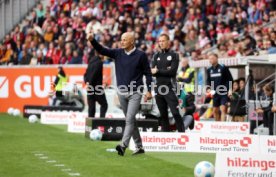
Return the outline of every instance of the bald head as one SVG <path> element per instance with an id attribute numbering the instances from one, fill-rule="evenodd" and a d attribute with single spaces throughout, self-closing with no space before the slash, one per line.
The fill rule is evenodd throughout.
<path id="1" fill-rule="evenodd" d="M 134 48 L 135 36 L 134 32 L 125 32 L 127 33 L 123 33 L 121 37 L 121 47 L 127 51 L 128 51 Z"/>
<path id="2" fill-rule="evenodd" d="M 129 40 L 134 40 L 135 38 L 135 33 L 133 32 L 126 32 L 122 34 L 122 38 L 125 37 L 131 39 Z"/>

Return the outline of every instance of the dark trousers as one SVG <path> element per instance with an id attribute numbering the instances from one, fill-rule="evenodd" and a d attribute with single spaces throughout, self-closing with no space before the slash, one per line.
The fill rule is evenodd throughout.
<path id="1" fill-rule="evenodd" d="M 174 119 L 175 119 L 176 125 L 178 132 L 185 132 L 184 125 L 181 115 L 180 115 L 178 107 L 179 107 L 178 103 L 178 99 L 176 95 L 172 89 L 170 89 L 167 95 L 161 95 L 160 93 L 156 92 L 157 94 L 155 97 L 158 108 L 160 112 L 161 117 L 161 121 L 162 131 L 167 132 L 171 131 L 170 130 L 170 126 L 168 116 L 168 107 L 169 107 Z"/>
<path id="2" fill-rule="evenodd" d="M 273 118 L 274 114 L 270 111 L 264 111 L 263 116 L 263 121 L 264 127 L 270 128 L 269 129 L 269 135 L 273 135 L 273 124 L 274 116 Z"/>
<path id="3" fill-rule="evenodd" d="M 257 128 L 257 122 L 254 120 L 250 120 L 250 134 L 254 134 L 254 129 Z M 259 120 L 258 122 L 258 126 L 260 126 L 262 124 L 264 124 L 262 123 L 264 122 Z"/>
<path id="4" fill-rule="evenodd" d="M 88 95 L 87 99 L 88 101 L 88 117 L 95 117 L 96 107 L 96 103 L 97 101 L 100 105 L 100 117 L 103 118 L 104 118 L 108 108 L 108 106 L 105 94 L 100 94 L 102 95 Z"/>
<path id="5" fill-rule="evenodd" d="M 62 100 L 63 96 L 63 92 L 61 91 L 56 91 L 55 94 L 55 99 L 54 97 L 52 105 L 55 106 L 57 101 L 58 100 Z"/>

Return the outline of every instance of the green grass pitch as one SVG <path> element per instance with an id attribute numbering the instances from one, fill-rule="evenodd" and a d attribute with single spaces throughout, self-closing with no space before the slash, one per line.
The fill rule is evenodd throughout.
<path id="1" fill-rule="evenodd" d="M 118 142 L 99 141 L 95 142 L 85 138 L 83 134 L 76 134 L 68 133 L 65 126 L 57 126 L 37 124 L 30 124 L 27 119 L 20 117 L 16 117 L 5 114 L 0 114 L 0 177 L 66 177 L 71 176 L 94 177 L 193 177 L 193 171 L 195 164 L 206 159 L 214 164 L 215 158 L 215 154 L 199 153 L 154 153 L 147 152 L 143 155 L 131 156 L 132 152 L 128 150 L 124 157 L 118 156 L 116 152 L 107 152 L 106 148 L 114 148 Z"/>

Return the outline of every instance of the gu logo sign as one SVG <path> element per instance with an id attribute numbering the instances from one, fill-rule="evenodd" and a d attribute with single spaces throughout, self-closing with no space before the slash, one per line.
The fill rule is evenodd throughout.
<path id="1" fill-rule="evenodd" d="M 0 77 L 0 98 L 8 98 L 9 96 L 9 82 L 7 77 L 1 76 Z"/>
<path id="2" fill-rule="evenodd" d="M 48 105 L 49 92 L 53 89 L 51 83 L 53 83 L 57 74 L 57 66 L 41 66 L 39 67 L 26 68 L 12 67 L 4 67 L 0 69 L 0 106 L 0 112 L 5 112 L 11 105 L 12 102 L 12 106 L 21 110 L 23 109 L 23 106 L 31 103 L 33 105 Z M 64 67 L 65 72 L 69 77 L 69 82 L 72 83 L 83 84 L 83 74 L 86 68 L 81 66 L 79 67 L 68 67 Z M 108 76 L 111 72 L 111 66 L 108 70 Z"/>

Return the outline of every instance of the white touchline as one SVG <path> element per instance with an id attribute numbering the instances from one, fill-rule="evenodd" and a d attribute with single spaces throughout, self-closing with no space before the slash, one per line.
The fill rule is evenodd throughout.
<path id="1" fill-rule="evenodd" d="M 62 164 L 55 164 L 54 166 L 60 167 L 64 167 L 66 165 Z"/>
<path id="2" fill-rule="evenodd" d="M 80 176 L 80 173 L 67 173 L 71 176 Z"/>
<path id="3" fill-rule="evenodd" d="M 44 156 L 44 154 L 35 154 L 35 156 Z"/>
<path id="4" fill-rule="evenodd" d="M 56 163 L 58 161 L 54 160 L 49 160 L 45 162 L 49 163 Z"/>
<path id="5" fill-rule="evenodd" d="M 38 158 L 43 159 L 48 159 L 48 157 L 46 156 L 41 156 Z"/>
<path id="6" fill-rule="evenodd" d="M 34 157 L 35 156 L 40 159 L 48 159 L 44 162 L 48 163 L 52 163 L 55 165 L 53 166 L 60 167 L 65 167 L 65 164 L 54 164 L 58 162 L 55 160 L 49 160 L 49 157 L 42 153 L 38 153 L 37 151 L 32 153 L 34 153 Z M 72 169 L 68 168 L 64 169 L 66 168 L 59 169 L 62 170 L 60 171 L 67 172 L 68 175 L 71 176 L 81 176 L 81 174 L 77 172 L 72 172 Z"/>

